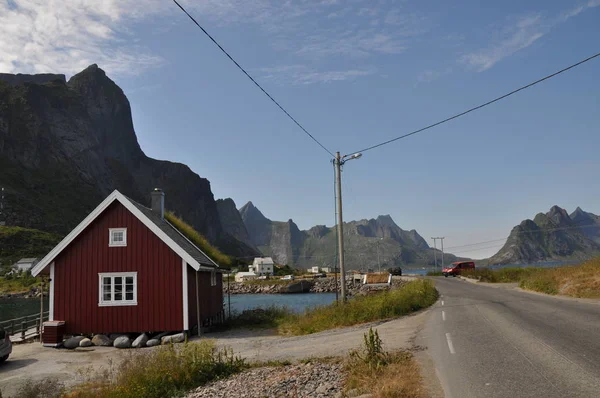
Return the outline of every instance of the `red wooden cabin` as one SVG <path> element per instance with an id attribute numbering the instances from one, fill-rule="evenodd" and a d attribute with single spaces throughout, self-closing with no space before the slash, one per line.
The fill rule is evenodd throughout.
<path id="1" fill-rule="evenodd" d="M 216 264 L 164 218 L 164 193 L 158 189 L 152 192 L 152 209 L 142 206 L 115 190 L 44 258 L 31 270 L 34 276 L 45 274 L 50 276 L 49 307 L 49 321 L 64 321 L 64 334 L 131 333 L 174 331 L 197 332 L 199 320 L 203 325 L 223 318 L 222 272 Z"/>

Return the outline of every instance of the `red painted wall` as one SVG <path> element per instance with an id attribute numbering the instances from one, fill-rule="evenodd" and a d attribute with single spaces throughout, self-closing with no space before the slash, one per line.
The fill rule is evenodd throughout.
<path id="1" fill-rule="evenodd" d="M 54 298 L 54 320 L 65 320 L 66 334 L 87 333 L 113 333 L 171 331 L 183 330 L 182 273 L 182 259 L 175 253 L 120 203 L 116 202 L 110 206 L 55 259 Z M 99 307 L 99 273 L 103 272 L 137 272 L 137 306 Z M 109 228 L 120 228 L 127 227 L 127 247 L 109 247 Z"/>
<path id="2" fill-rule="evenodd" d="M 223 310 L 223 301 L 222 274 L 217 273 L 217 286 L 210 286 L 211 272 L 198 272 L 198 293 L 200 301 L 200 314 L 202 321 L 204 321 L 220 314 Z M 192 268 L 188 266 L 188 291 L 189 327 L 191 331 L 197 323 L 197 314 L 196 305 L 197 301 L 196 294 L 196 271 Z"/>

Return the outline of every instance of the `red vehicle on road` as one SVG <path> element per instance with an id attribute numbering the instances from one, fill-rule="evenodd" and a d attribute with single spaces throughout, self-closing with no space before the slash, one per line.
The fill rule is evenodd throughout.
<path id="1" fill-rule="evenodd" d="M 449 267 L 443 269 L 442 272 L 445 277 L 451 276 L 455 277 L 456 275 L 460 275 L 461 271 L 467 269 L 474 269 L 475 267 L 475 263 L 471 261 L 466 261 L 468 262 L 456 262 L 452 263 Z"/>

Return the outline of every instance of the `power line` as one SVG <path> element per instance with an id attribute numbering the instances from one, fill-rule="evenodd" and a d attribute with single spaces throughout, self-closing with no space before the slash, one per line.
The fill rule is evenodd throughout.
<path id="1" fill-rule="evenodd" d="M 242 67 L 214 38 L 214 37 L 193 18 L 184 7 L 179 4 L 177 0 L 172 0 L 202 31 L 245 75 L 283 112 L 306 134 L 322 148 L 333 158 L 335 155 L 322 144 L 310 133 L 277 101 Z"/>
<path id="2" fill-rule="evenodd" d="M 348 152 L 351 153 L 362 153 L 416 134 L 440 125 L 492 104 L 519 92 L 565 72 L 591 60 L 600 56 L 600 52 L 587 58 L 540 79 L 512 91 L 485 103 L 445 119 L 435 123 L 409 133 L 366 148 L 358 151 Z"/>

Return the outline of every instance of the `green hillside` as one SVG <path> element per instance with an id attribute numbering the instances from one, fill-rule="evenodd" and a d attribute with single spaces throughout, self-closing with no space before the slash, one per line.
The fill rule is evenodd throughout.
<path id="1" fill-rule="evenodd" d="M 48 253 L 62 239 L 60 235 L 43 231 L 13 226 L 0 226 L 0 265 L 4 266 L 11 265 L 22 258 L 42 257 Z"/>

